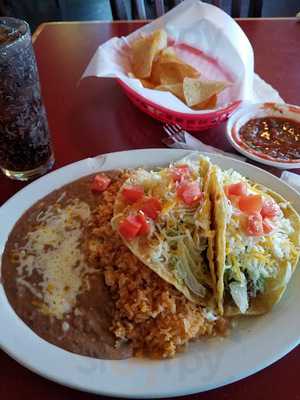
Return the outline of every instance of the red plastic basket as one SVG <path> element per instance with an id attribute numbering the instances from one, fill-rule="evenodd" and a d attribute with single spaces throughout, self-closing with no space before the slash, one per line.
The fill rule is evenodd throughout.
<path id="1" fill-rule="evenodd" d="M 141 110 L 152 117 L 160 121 L 167 123 L 180 125 L 183 128 L 190 131 L 203 131 L 220 124 L 230 116 L 242 101 L 235 101 L 225 108 L 215 111 L 199 115 L 177 112 L 164 107 L 160 106 L 137 93 L 130 87 L 122 81 L 118 79 L 118 82 L 130 100 Z"/>

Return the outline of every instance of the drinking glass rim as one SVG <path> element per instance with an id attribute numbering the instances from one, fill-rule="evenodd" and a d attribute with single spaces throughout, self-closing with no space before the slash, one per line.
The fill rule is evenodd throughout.
<path id="1" fill-rule="evenodd" d="M 0 27 L 2 25 L 15 28 L 21 35 L 16 38 L 12 41 L 7 43 L 0 44 L 0 52 L 2 49 L 6 49 L 13 46 L 29 34 L 30 36 L 31 34 L 30 27 L 28 23 L 24 20 L 18 18 L 3 16 L 5 17 L 0 17 Z"/>

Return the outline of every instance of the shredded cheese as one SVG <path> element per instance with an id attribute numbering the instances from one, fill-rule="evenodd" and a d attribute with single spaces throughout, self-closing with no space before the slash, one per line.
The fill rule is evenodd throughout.
<path id="1" fill-rule="evenodd" d="M 80 293 L 82 284 L 82 279 L 87 269 L 83 254 L 80 248 L 80 243 L 83 230 L 83 221 L 87 219 L 90 215 L 90 209 L 87 203 L 75 199 L 64 208 L 58 204 L 50 205 L 46 210 L 39 213 L 36 219 L 38 223 L 34 230 L 27 234 L 25 245 L 19 248 L 19 264 L 17 268 L 18 277 L 17 282 L 30 290 L 32 294 L 43 302 L 41 310 L 62 320 L 64 314 L 70 312 L 76 301 L 76 297 Z M 27 280 L 33 273 L 37 273 L 40 278 L 38 285 L 34 285 Z"/>

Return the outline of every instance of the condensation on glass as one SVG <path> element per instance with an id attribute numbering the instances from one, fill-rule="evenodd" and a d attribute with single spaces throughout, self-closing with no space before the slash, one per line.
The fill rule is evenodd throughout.
<path id="1" fill-rule="evenodd" d="M 31 39 L 30 28 L 26 22 L 12 18 L 0 18 L 0 168 L 5 175 L 11 178 L 21 180 L 29 180 L 46 172 L 53 166 L 54 158 L 46 113 L 41 96 L 38 72 Z"/>

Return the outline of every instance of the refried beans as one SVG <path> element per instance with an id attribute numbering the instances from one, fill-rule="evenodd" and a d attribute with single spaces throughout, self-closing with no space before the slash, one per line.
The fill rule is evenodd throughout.
<path id="1" fill-rule="evenodd" d="M 6 294 L 11 305 L 20 318 L 37 334 L 49 342 L 71 352 L 98 358 L 111 359 L 118 359 L 127 358 L 132 355 L 131 346 L 116 340 L 114 333 L 110 329 L 115 311 L 115 305 L 109 290 L 104 282 L 103 275 L 99 270 L 95 271 L 87 261 L 86 253 L 87 227 L 92 217 L 92 211 L 101 200 L 101 194 L 93 194 L 90 188 L 92 177 L 85 177 L 53 192 L 32 206 L 17 222 L 8 239 L 2 259 L 2 280 Z M 58 234 L 66 233 L 61 239 L 62 243 L 54 244 L 53 231 L 49 232 L 53 225 Z M 49 253 L 50 260 L 39 254 L 29 254 L 35 251 L 34 240 L 36 249 L 43 253 Z M 57 266 L 60 270 L 54 269 L 53 261 L 57 252 L 59 256 Z M 118 173 L 109 173 L 112 179 L 117 179 Z M 67 216 L 63 219 L 62 214 L 68 209 Z M 45 266 L 49 267 L 48 276 L 44 270 Z M 68 254 L 62 252 L 64 243 Z M 64 287 L 58 287 L 65 278 Z M 68 265 L 68 269 L 64 270 L 62 265 Z M 57 282 L 52 274 L 57 273 Z M 71 254 L 76 257 L 69 260 Z M 41 261 L 45 265 L 36 265 Z M 38 239 L 33 233 L 38 232 Z M 35 263 L 30 261 L 35 257 Z M 61 224 L 65 229 L 65 233 L 62 229 Z"/>

